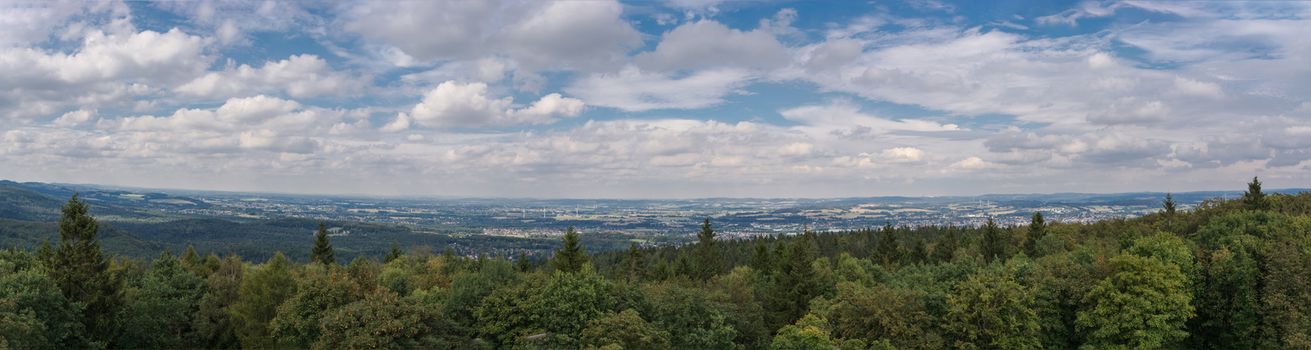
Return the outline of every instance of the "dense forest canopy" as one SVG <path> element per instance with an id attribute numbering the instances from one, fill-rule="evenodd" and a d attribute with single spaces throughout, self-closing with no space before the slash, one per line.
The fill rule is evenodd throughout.
<path id="1" fill-rule="evenodd" d="M 547 262 L 501 257 L 472 258 L 393 246 L 382 260 L 360 257 L 340 266 L 330 237 L 321 231 L 316 235 L 309 264 L 296 264 L 280 253 L 262 262 L 187 250 L 178 256 L 165 252 L 151 262 L 102 254 L 94 212 L 75 196 L 65 204 L 58 226 L 59 241 L 33 250 L 0 250 L 0 349 L 143 348 L 210 348 L 727 349 L 1179 349 L 1311 349 L 1311 194 L 1265 195 L 1254 178 L 1242 199 L 1209 201 L 1191 210 L 1177 209 L 1170 197 L 1163 198 L 1162 211 L 1145 217 L 1078 224 L 1052 222 L 1035 212 L 1030 225 L 1007 227 L 990 222 L 980 227 L 898 227 L 727 240 L 717 239 L 713 222 L 705 220 L 694 244 L 589 254 L 576 231 L 567 232 L 557 253 Z"/>

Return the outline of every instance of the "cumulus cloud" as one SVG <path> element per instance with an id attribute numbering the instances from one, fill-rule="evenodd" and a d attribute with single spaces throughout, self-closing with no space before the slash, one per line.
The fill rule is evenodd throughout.
<path id="1" fill-rule="evenodd" d="M 352 95 L 362 91 L 364 84 L 361 80 L 346 73 L 333 70 L 323 58 L 310 54 L 292 56 L 284 60 L 267 62 L 257 69 L 245 64 L 220 71 L 207 73 L 176 88 L 176 91 L 187 95 L 212 98 L 225 97 L 255 93 L 282 93 L 294 98 L 301 98 L 325 95 Z"/>
<path id="2" fill-rule="evenodd" d="M 731 67 L 736 68 L 767 69 L 780 67 L 787 64 L 790 59 L 788 51 L 771 33 L 760 29 L 746 32 L 729 28 L 718 22 L 707 20 L 701 20 L 682 25 L 663 35 L 655 50 L 637 55 L 634 60 L 641 68 L 659 71 Z"/>
<path id="3" fill-rule="evenodd" d="M 462 83 L 447 80 L 425 94 L 421 102 L 413 107 L 408 114 L 398 116 L 396 120 L 383 128 L 392 131 L 404 130 L 411 120 L 421 125 L 437 128 L 466 127 L 489 127 L 521 125 L 549 124 L 559 119 L 578 116 L 584 109 L 583 100 L 563 97 L 557 93 L 548 94 L 527 107 L 514 108 L 512 97 L 496 98 L 488 96 L 488 86 L 483 83 Z"/>

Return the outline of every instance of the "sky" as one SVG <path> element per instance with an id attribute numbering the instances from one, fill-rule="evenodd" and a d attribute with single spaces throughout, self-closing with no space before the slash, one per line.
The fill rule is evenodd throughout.
<path id="1" fill-rule="evenodd" d="M 0 179 L 231 191 L 428 196 L 616 198 L 924 196 L 1011 193 L 1236 190 L 1255 175 L 1270 188 L 1311 186 L 1311 2 L 962 1 L 908 0 L 882 1 L 371 1 L 367 2 L 51 1 L 0 0 Z"/>

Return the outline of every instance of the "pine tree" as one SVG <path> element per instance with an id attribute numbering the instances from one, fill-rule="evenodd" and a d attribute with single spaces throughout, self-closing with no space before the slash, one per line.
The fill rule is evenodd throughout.
<path id="1" fill-rule="evenodd" d="M 895 230 L 891 224 L 886 224 L 883 229 L 876 247 L 877 260 L 886 266 L 890 266 L 899 262 L 902 254 L 898 243 L 897 242 Z"/>
<path id="2" fill-rule="evenodd" d="M 1268 208 L 1268 202 L 1262 190 L 1262 184 L 1258 178 L 1254 176 L 1252 182 L 1248 183 L 1248 190 L 1244 194 L 1242 200 L 1246 208 L 1252 210 L 1264 210 Z"/>
<path id="3" fill-rule="evenodd" d="M 709 219 L 705 219 L 698 234 L 698 241 L 694 249 L 695 255 L 694 278 L 702 280 L 709 279 L 720 272 L 722 263 L 719 252 L 716 245 L 715 233 Z"/>
<path id="4" fill-rule="evenodd" d="M 1001 230 L 997 225 L 993 219 L 989 217 L 984 227 L 984 233 L 980 248 L 981 253 L 983 254 L 986 262 L 990 263 L 996 260 L 1005 258 L 1005 249 Z"/>
<path id="5" fill-rule="evenodd" d="M 558 270 L 566 272 L 576 272 L 580 271 L 587 260 L 584 249 L 581 245 L 579 237 L 573 226 L 569 226 L 563 238 L 563 243 L 561 249 L 557 251 L 553 259 L 554 267 Z"/>
<path id="6" fill-rule="evenodd" d="M 1176 210 L 1176 204 L 1173 198 L 1171 193 L 1167 193 L 1164 201 L 1163 202 L 1163 210 L 1166 216 L 1171 217 L 1175 216 Z"/>
<path id="7" fill-rule="evenodd" d="M 1041 212 L 1035 212 L 1032 217 L 1029 227 L 1029 231 L 1024 244 L 1025 253 L 1030 257 L 1038 257 L 1037 245 L 1040 240 L 1047 234 L 1047 229 L 1044 218 Z"/>
<path id="8" fill-rule="evenodd" d="M 630 243 L 626 264 L 627 270 L 627 279 L 630 281 L 638 281 L 642 280 L 646 273 L 646 263 L 643 255 L 635 243 Z"/>
<path id="9" fill-rule="evenodd" d="M 780 257 L 778 274 L 774 281 L 768 301 L 772 312 L 772 322 L 777 325 L 790 324 L 802 316 L 808 308 L 809 303 L 819 292 L 819 288 L 812 264 L 816 257 L 817 252 L 814 232 L 806 231 L 800 239 L 796 239 L 792 244 L 787 244 Z"/>
<path id="10" fill-rule="evenodd" d="M 958 243 L 959 238 L 956 232 L 953 228 L 946 228 L 946 232 L 939 238 L 933 249 L 931 258 L 937 262 L 947 262 L 953 259 L 955 252 L 958 247 Z"/>
<path id="11" fill-rule="evenodd" d="M 109 339 L 114 330 L 114 317 L 123 301 L 121 280 L 109 271 L 109 261 L 104 257 L 97 239 L 98 225 L 95 219 L 88 214 L 88 207 L 75 195 L 64 205 L 62 217 L 59 223 L 60 241 L 48 267 L 50 275 L 67 299 L 83 304 L 83 323 L 93 335 L 93 339 Z"/>
<path id="12" fill-rule="evenodd" d="M 403 256 L 403 254 L 400 249 L 397 243 L 393 242 L 390 250 L 384 258 L 384 263 L 388 263 Z"/>
<path id="13" fill-rule="evenodd" d="M 325 265 L 331 265 L 335 263 L 334 251 L 328 239 L 326 225 L 325 223 L 320 223 L 319 227 L 315 235 L 315 241 L 310 256 L 310 261 L 321 263 Z"/>
<path id="14" fill-rule="evenodd" d="M 774 269 L 774 263 L 772 254 L 767 244 L 759 240 L 755 245 L 750 263 L 751 267 L 758 272 L 765 275 L 769 275 L 773 273 Z"/>
<path id="15" fill-rule="evenodd" d="M 516 271 L 525 272 L 529 271 L 532 267 L 526 252 L 520 251 L 515 262 Z"/>

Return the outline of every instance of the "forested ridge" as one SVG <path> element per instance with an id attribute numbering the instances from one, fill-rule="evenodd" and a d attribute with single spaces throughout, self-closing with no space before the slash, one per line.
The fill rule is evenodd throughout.
<path id="1" fill-rule="evenodd" d="M 109 256 L 101 251 L 93 210 L 75 196 L 64 205 L 58 226 L 59 240 L 32 250 L 0 250 L 0 349 L 169 348 L 702 349 L 1311 349 L 1311 193 L 1267 196 L 1254 178 L 1242 199 L 1211 200 L 1189 210 L 1178 209 L 1167 195 L 1160 212 L 1143 217 L 1078 224 L 1048 222 L 1037 212 L 1028 226 L 896 227 L 719 241 L 711 221 L 705 220 L 696 243 L 677 247 L 631 247 L 627 251 L 588 254 L 571 228 L 550 261 L 539 263 L 518 257 L 467 257 L 396 246 L 385 256 L 339 264 L 329 236 L 322 227 L 311 245 L 308 264 L 294 263 L 280 252 L 262 263 L 187 250 L 176 256 L 167 252 L 151 261 Z"/>

